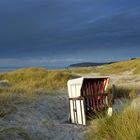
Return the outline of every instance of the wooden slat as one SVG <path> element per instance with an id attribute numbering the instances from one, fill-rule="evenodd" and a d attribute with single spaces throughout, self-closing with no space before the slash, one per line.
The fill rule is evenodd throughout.
<path id="1" fill-rule="evenodd" d="M 75 102 L 75 109 L 76 119 L 76 123 L 78 123 L 78 118 L 77 109 L 77 105 L 76 101 L 78 100 L 73 101 Z"/>
<path id="2" fill-rule="evenodd" d="M 76 123 L 75 110 L 74 101 L 72 101 L 73 107 L 74 120 L 75 124 Z"/>
<path id="3" fill-rule="evenodd" d="M 82 125 L 83 123 L 83 115 L 82 108 L 81 101 L 80 99 L 80 105 L 81 115 Z"/>
<path id="4" fill-rule="evenodd" d="M 96 110 L 96 105 L 95 101 L 96 103 L 95 94 L 94 83 L 90 86 L 92 87 L 92 91 L 93 99 L 92 98 L 93 102 L 93 108 L 95 112 Z"/>

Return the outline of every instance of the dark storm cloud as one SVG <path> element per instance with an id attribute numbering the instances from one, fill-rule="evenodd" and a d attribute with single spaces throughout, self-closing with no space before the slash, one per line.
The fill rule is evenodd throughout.
<path id="1" fill-rule="evenodd" d="M 115 59 L 111 57 L 116 55 L 116 59 L 127 58 L 131 56 L 139 56 L 140 51 L 139 47 L 140 41 L 140 10 L 139 1 L 123 0 L 114 1 L 106 0 L 107 1 L 99 0 L 69 0 L 26 0 L 22 1 L 16 0 L 11 1 L 7 0 L 0 0 L 0 57 L 1 59 L 0 64 L 5 61 L 8 63 L 11 59 L 13 64 L 17 59 L 21 58 L 25 65 L 27 59 L 30 60 L 30 64 L 38 61 L 39 64 L 52 63 L 57 63 L 56 60 L 61 63 L 64 58 L 68 62 L 90 61 L 100 61 L 107 60 L 111 58 Z M 102 57 L 97 56 L 97 54 L 102 54 Z"/>

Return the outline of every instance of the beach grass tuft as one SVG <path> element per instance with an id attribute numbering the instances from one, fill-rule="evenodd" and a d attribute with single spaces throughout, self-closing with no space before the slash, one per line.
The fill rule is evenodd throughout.
<path id="1" fill-rule="evenodd" d="M 95 129 L 94 122 L 90 127 L 88 131 L 86 139 L 89 140 L 139 140 L 140 136 L 140 116 L 139 111 L 134 108 L 130 107 L 128 107 L 124 109 L 124 111 L 119 114 L 116 114 L 111 117 L 99 117 L 97 120 L 96 127 Z M 96 129 L 96 132 L 92 131 Z"/>

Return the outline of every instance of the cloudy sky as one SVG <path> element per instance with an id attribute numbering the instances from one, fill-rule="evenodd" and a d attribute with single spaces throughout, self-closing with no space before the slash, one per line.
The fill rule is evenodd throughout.
<path id="1" fill-rule="evenodd" d="M 131 58 L 140 56 L 140 0 L 0 0 L 0 66 L 59 66 L 66 66 L 72 63 L 87 62 L 102 62 L 118 60 L 123 60 Z"/>

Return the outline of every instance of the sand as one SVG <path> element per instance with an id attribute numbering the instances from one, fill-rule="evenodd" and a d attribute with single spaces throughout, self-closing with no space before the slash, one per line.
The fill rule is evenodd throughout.
<path id="1" fill-rule="evenodd" d="M 7 132 L 3 136 L 5 139 L 10 140 L 30 139 L 31 140 L 83 140 L 86 129 L 86 127 L 78 125 L 70 124 L 68 122 L 68 100 L 66 95 L 58 95 L 54 96 L 48 95 L 43 95 L 39 97 L 38 97 L 33 101 L 29 103 L 28 102 L 18 103 L 16 106 L 16 111 L 12 113 L 5 118 L 4 119 L 0 119 L 0 130 L 2 129 L 11 128 L 7 131 L 11 130 L 9 136 Z M 10 136 L 14 134 L 14 138 Z M 19 129 L 21 132 L 16 131 Z M 15 127 L 16 129 L 14 133 L 14 131 Z"/>

